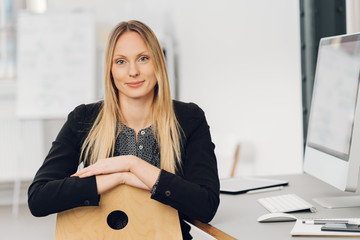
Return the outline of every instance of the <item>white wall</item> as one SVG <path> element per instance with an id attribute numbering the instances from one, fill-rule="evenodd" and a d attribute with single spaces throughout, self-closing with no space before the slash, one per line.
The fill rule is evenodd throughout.
<path id="1" fill-rule="evenodd" d="M 346 22 L 347 34 L 355 33 L 360 32 L 360 1 L 358 0 L 346 0 Z"/>
<path id="2" fill-rule="evenodd" d="M 242 142 L 242 149 L 238 174 L 249 174 L 262 175 L 296 173 L 302 171 L 302 122 L 301 102 L 299 5 L 298 0 L 272 0 L 239 1 L 225 0 L 220 1 L 210 0 L 185 0 L 177 1 L 155 0 L 150 1 L 142 0 L 76 0 L 48 0 L 48 10 L 69 10 L 77 8 L 88 8 L 93 9 L 96 19 L 98 49 L 102 49 L 108 32 L 120 20 L 139 19 L 150 25 L 159 37 L 172 36 L 176 46 L 179 100 L 193 101 L 202 107 L 206 113 L 215 144 L 221 178 L 229 175 L 236 142 Z"/>
<path id="3" fill-rule="evenodd" d="M 201 105 L 207 114 L 217 151 L 221 173 L 224 177 L 229 172 L 236 141 L 242 142 L 240 162 L 255 161 L 255 169 L 243 168 L 238 169 L 238 173 L 249 174 L 277 174 L 292 173 L 301 171 L 302 158 L 302 128 L 301 101 L 299 5 L 298 1 L 279 0 L 273 1 L 258 0 L 254 1 L 187 1 L 177 6 L 174 18 L 179 56 L 180 98 L 187 101 L 193 101 Z"/>

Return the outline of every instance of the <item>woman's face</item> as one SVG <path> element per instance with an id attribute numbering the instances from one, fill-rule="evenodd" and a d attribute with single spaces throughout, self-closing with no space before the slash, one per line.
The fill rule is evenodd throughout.
<path id="1" fill-rule="evenodd" d="M 154 88 L 157 82 L 154 70 L 153 60 L 151 59 L 150 54 L 145 42 L 139 34 L 135 32 L 130 31 L 122 34 L 117 41 L 115 47 L 112 62 L 111 70 L 114 81 L 119 94 L 119 101 L 144 100 L 152 101 L 154 94 Z"/>

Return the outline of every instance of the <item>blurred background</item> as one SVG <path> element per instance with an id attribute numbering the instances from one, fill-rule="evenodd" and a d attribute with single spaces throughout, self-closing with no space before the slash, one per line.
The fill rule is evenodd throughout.
<path id="1" fill-rule="evenodd" d="M 109 32 L 120 21 L 136 19 L 144 22 L 152 28 L 158 37 L 166 56 L 173 98 L 187 102 L 195 102 L 205 111 L 215 145 L 220 177 L 241 176 L 256 176 L 302 173 L 303 146 L 306 139 L 307 119 L 310 106 L 318 43 L 321 37 L 360 32 L 360 0 L 257 0 L 253 1 L 213 0 L 182 1 L 150 0 L 0 0 L 0 230 L 10 233 L 8 239 L 21 239 L 19 234 L 34 235 L 33 239 L 42 239 L 39 230 L 45 239 L 53 239 L 55 216 L 37 219 L 30 216 L 26 205 L 27 189 L 69 112 L 81 103 L 88 103 L 103 99 L 103 58 L 105 46 Z M 23 231 L 16 231 L 20 225 L 29 226 Z M 27 225 L 30 221 L 35 225 Z"/>

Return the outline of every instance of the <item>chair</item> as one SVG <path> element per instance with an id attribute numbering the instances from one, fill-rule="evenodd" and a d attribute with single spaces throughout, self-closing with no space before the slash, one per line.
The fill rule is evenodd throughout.
<path id="1" fill-rule="evenodd" d="M 240 152 L 240 148 L 241 146 L 239 142 L 236 146 L 235 151 L 233 162 L 232 168 L 231 171 L 230 177 L 234 177 L 235 175 L 236 169 L 238 164 Z"/>

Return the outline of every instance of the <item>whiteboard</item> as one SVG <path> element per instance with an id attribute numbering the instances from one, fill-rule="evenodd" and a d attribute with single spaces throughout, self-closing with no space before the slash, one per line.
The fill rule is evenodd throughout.
<path id="1" fill-rule="evenodd" d="M 95 25 L 93 13 L 89 11 L 55 12 L 51 12 L 40 14 L 36 14 L 25 11 L 21 11 L 18 16 L 17 43 L 17 101 L 16 110 L 18 118 L 27 119 L 45 119 L 64 118 L 76 106 L 80 104 L 94 101 L 95 97 L 96 46 L 95 41 Z"/>

